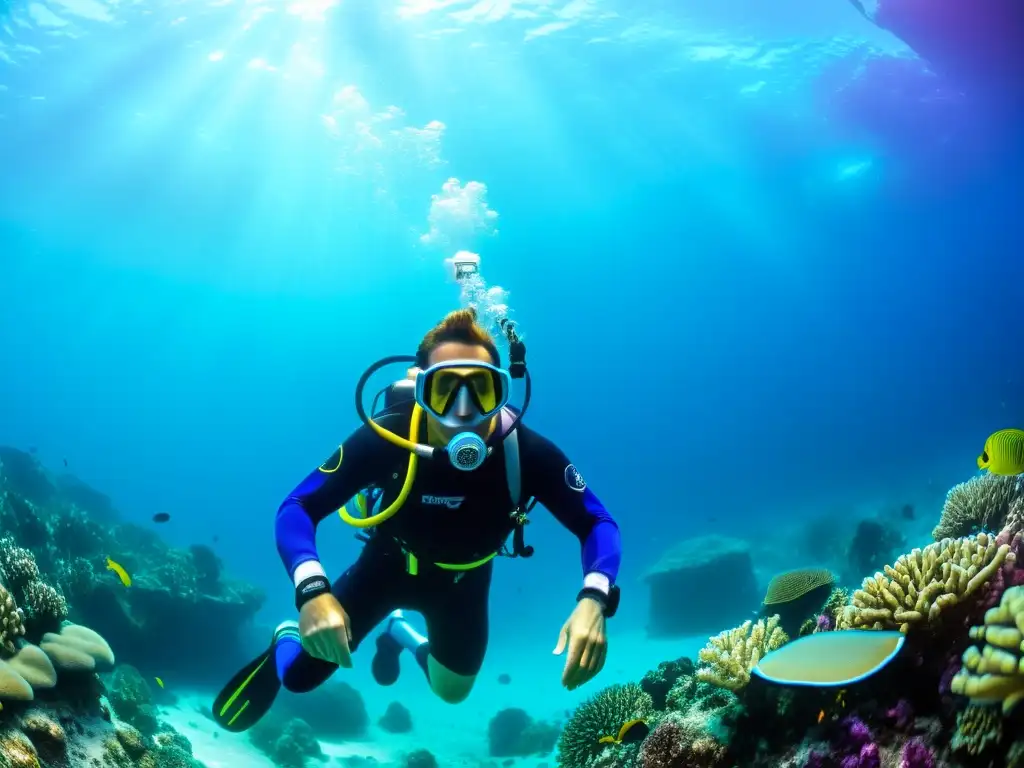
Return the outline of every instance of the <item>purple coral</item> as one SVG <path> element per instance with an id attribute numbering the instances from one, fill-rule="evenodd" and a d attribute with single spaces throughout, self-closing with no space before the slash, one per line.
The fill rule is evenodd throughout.
<path id="1" fill-rule="evenodd" d="M 831 617 L 827 614 L 820 614 L 816 621 L 816 631 L 821 632 L 833 630 L 833 622 Z"/>
<path id="2" fill-rule="evenodd" d="M 855 754 L 844 757 L 840 764 L 842 768 L 880 768 L 881 762 L 878 746 L 873 743 L 867 743 L 862 745 L 859 751 Z"/>
<path id="3" fill-rule="evenodd" d="M 869 728 L 861 719 L 851 715 L 843 721 L 843 725 L 846 729 L 849 742 L 854 746 L 859 746 L 867 744 L 871 741 L 871 733 Z"/>
<path id="4" fill-rule="evenodd" d="M 900 699 L 896 704 L 886 712 L 886 716 L 898 729 L 905 729 L 913 723 L 913 711 L 909 702 L 905 699 Z"/>
<path id="5" fill-rule="evenodd" d="M 927 747 L 921 739 L 914 739 L 906 743 L 902 751 L 899 766 L 899 768 L 935 768 L 935 760 L 934 755 L 929 747 Z"/>

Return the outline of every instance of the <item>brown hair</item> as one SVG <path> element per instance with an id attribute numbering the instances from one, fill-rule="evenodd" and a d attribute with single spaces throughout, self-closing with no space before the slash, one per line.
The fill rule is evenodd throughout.
<path id="1" fill-rule="evenodd" d="M 428 359 L 435 349 L 445 343 L 451 342 L 483 346 L 489 353 L 495 366 L 501 364 L 495 340 L 485 328 L 478 323 L 475 308 L 466 308 L 450 312 L 433 328 L 426 334 L 420 343 L 416 355 L 416 367 L 426 368 Z"/>

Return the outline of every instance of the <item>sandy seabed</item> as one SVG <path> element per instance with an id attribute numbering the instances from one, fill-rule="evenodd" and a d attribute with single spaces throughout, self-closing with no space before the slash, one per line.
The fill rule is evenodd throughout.
<path id="1" fill-rule="evenodd" d="M 371 680 L 367 655 L 356 654 L 354 668 L 340 677 L 361 691 L 372 723 L 365 740 L 337 743 L 321 740 L 321 745 L 329 760 L 325 765 L 364 766 L 371 763 L 401 766 L 405 755 L 419 749 L 428 749 L 443 768 L 477 768 L 483 764 L 502 765 L 506 759 L 489 757 L 487 732 L 490 719 L 503 708 L 520 707 L 539 720 L 558 720 L 602 687 L 614 683 L 636 681 L 661 661 L 686 656 L 693 658 L 707 640 L 706 635 L 669 641 L 651 641 L 639 633 L 610 636 L 610 657 L 601 675 L 583 688 L 571 693 L 559 685 L 564 658 L 554 657 L 547 648 L 514 646 L 492 647 L 470 699 L 456 706 L 442 703 L 431 695 L 421 674 L 406 656 L 403 660 L 403 675 L 395 686 L 382 689 Z M 274 764 L 251 744 L 246 735 L 222 732 L 200 712 L 214 696 L 212 692 L 180 692 L 177 706 L 162 708 L 162 717 L 192 742 L 194 755 L 210 768 L 274 768 Z M 385 732 L 375 724 L 391 701 L 400 701 L 412 712 L 413 732 L 398 735 Z M 516 767 L 554 766 L 554 754 L 515 759 Z M 503 673 L 510 675 L 511 683 L 501 685 L 497 678 Z"/>

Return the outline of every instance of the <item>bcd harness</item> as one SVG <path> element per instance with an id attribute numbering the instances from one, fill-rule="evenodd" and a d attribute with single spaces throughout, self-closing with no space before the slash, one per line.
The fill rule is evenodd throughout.
<path id="1" fill-rule="evenodd" d="M 467 563 L 432 563 L 435 567 L 448 571 L 465 572 L 482 566 L 497 556 L 516 558 L 530 558 L 534 553 L 534 547 L 525 544 L 524 528 L 530 521 L 528 516 L 536 504 L 536 498 L 522 499 L 521 464 L 517 429 L 512 429 L 502 441 L 507 485 L 512 503 L 512 511 L 508 514 L 511 525 L 512 544 L 510 548 L 505 544 L 497 551 L 475 561 Z M 356 498 L 356 507 L 364 518 L 369 514 L 375 502 L 383 493 L 383 489 L 373 486 L 360 493 Z M 411 575 L 419 575 L 419 559 L 404 543 L 396 539 L 406 559 L 407 572 Z M 515 413 L 507 407 L 502 410 L 500 428 L 507 431 L 515 417 Z M 364 543 L 370 540 L 369 535 L 361 533 L 355 537 Z"/>

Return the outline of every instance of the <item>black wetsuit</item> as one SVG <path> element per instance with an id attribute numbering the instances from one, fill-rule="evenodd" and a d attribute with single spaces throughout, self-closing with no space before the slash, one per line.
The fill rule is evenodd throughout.
<path id="1" fill-rule="evenodd" d="M 426 620 L 430 656 L 456 674 L 474 676 L 482 665 L 488 638 L 488 596 L 494 560 L 469 570 L 451 571 L 434 564 L 470 564 L 501 550 L 514 526 L 514 505 L 508 486 L 503 444 L 498 444 L 481 467 L 469 472 L 457 470 L 444 461 L 419 460 L 414 485 L 402 508 L 392 517 L 370 531 L 370 537 L 356 562 L 335 581 L 331 590 L 348 614 L 353 651 L 376 625 L 398 608 L 421 612 Z M 410 453 L 386 441 L 365 424 L 350 435 L 340 448 L 292 492 L 278 510 L 276 529 L 277 547 L 290 576 L 319 569 L 315 540 L 315 526 L 368 486 L 383 489 L 380 509 L 385 509 L 397 497 L 405 479 Z M 581 541 L 584 574 L 599 573 L 614 583 L 620 563 L 620 541 L 617 525 L 565 454 L 547 439 L 520 423 L 518 437 L 522 499 L 535 498 Z M 281 678 L 288 689 L 301 692 L 318 686 L 337 667 L 303 653 L 289 663 Z M 412 404 L 377 418 L 378 423 L 400 436 L 408 436 Z M 417 574 L 410 573 L 410 554 L 418 562 Z"/>

